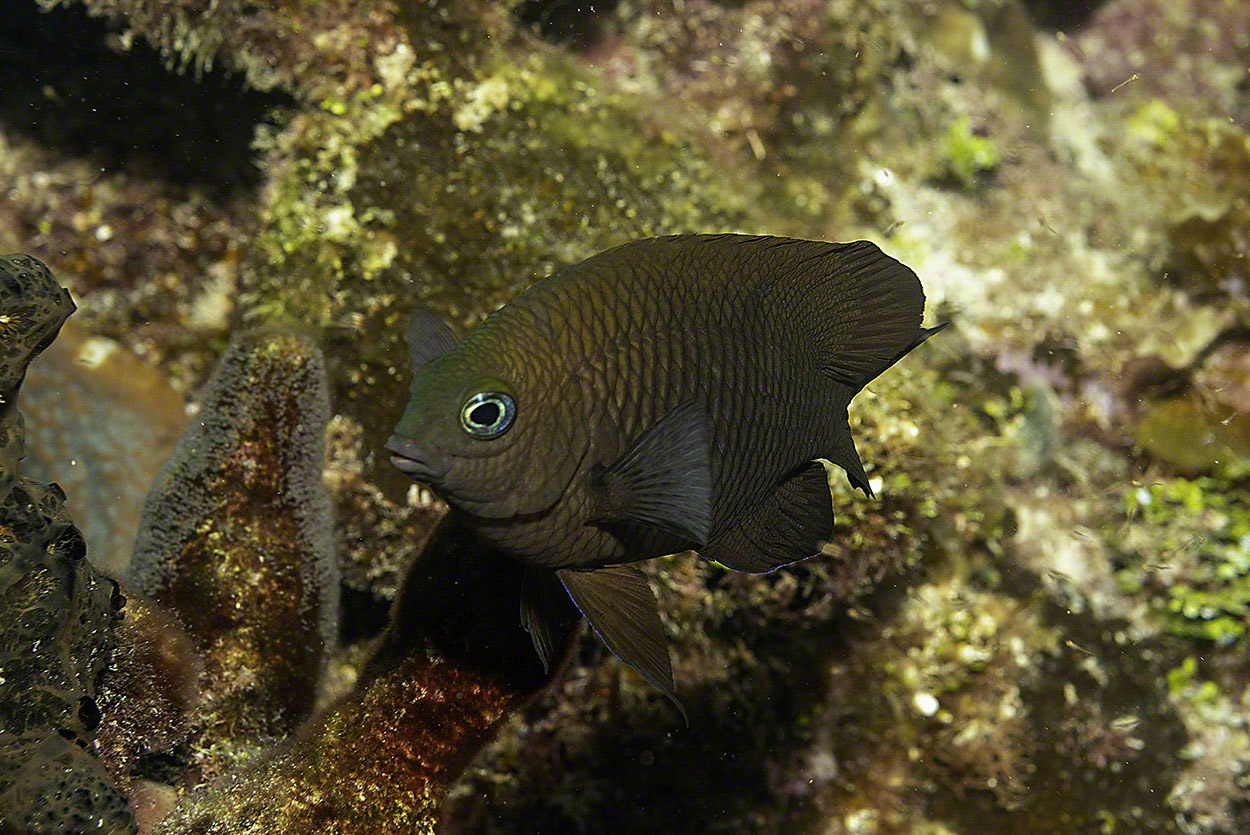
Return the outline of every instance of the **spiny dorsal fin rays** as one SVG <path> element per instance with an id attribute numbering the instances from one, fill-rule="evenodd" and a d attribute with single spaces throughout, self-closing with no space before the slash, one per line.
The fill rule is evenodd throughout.
<path id="1" fill-rule="evenodd" d="M 448 352 L 454 348 L 458 340 L 448 325 L 434 313 L 419 306 L 413 312 L 407 333 L 407 342 L 410 354 L 411 368 L 414 373 L 436 357 Z"/>

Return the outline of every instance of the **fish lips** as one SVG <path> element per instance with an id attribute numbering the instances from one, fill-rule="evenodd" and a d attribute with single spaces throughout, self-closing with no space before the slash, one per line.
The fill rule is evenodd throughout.
<path id="1" fill-rule="evenodd" d="M 391 453 L 391 463 L 398 469 L 415 480 L 434 485 L 446 476 L 446 469 L 438 467 L 431 463 L 418 445 L 412 441 L 399 435 L 392 435 L 385 445 L 385 449 Z"/>

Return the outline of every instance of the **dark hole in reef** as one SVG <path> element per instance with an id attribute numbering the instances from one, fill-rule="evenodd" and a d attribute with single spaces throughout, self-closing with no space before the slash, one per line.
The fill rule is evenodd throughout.
<path id="1" fill-rule="evenodd" d="M 86 554 L 86 546 L 82 536 L 76 528 L 69 526 L 54 541 L 52 545 L 56 554 L 62 558 L 74 561 L 84 558 Z"/>
<path id="2" fill-rule="evenodd" d="M 110 600 L 110 606 L 115 614 L 120 617 L 126 603 L 126 597 L 121 591 L 120 585 L 117 581 L 109 579 L 111 585 Z"/>
<path id="3" fill-rule="evenodd" d="M 131 779 L 144 779 L 171 785 L 180 785 L 186 780 L 186 769 L 190 766 L 193 756 L 189 742 L 183 741 L 168 750 L 143 754 L 137 758 L 131 770 Z"/>
<path id="4" fill-rule="evenodd" d="M 475 425 L 487 427 L 491 426 L 497 421 L 500 416 L 500 407 L 494 403 L 482 403 L 470 411 L 470 419 Z"/>
<path id="5" fill-rule="evenodd" d="M 1106 0 L 1024 0 L 1024 4 L 1032 20 L 1040 27 L 1053 30 L 1069 32 L 1079 28 L 1089 21 Z"/>
<path id="6" fill-rule="evenodd" d="M 250 149 L 257 124 L 274 120 L 275 109 L 292 106 L 294 99 L 285 93 L 261 93 L 244 88 L 242 79 L 219 68 L 201 74 L 172 72 L 159 52 L 137 37 L 128 51 L 122 51 L 123 24 L 91 16 L 78 4 L 42 12 L 33 0 L 7 0 L 0 25 L 0 123 L 46 146 L 69 154 L 89 156 L 105 170 L 127 169 L 138 176 L 147 175 L 221 191 L 257 185 L 261 176 Z"/>
<path id="7" fill-rule="evenodd" d="M 388 623 L 391 606 L 390 602 L 365 590 L 347 585 L 341 585 L 341 594 L 340 641 L 346 645 L 370 639 L 381 633 Z"/>
<path id="8" fill-rule="evenodd" d="M 93 732 L 99 725 L 101 718 L 101 713 L 97 705 L 94 700 L 85 696 L 80 699 L 78 706 L 78 718 L 87 732 Z"/>
<path id="9" fill-rule="evenodd" d="M 514 18 L 520 26 L 534 30 L 543 39 L 579 50 L 595 46 L 602 39 L 609 18 L 619 4 L 619 0 L 601 0 L 597 2 L 580 2 L 576 0 L 525 0 L 513 9 Z"/>

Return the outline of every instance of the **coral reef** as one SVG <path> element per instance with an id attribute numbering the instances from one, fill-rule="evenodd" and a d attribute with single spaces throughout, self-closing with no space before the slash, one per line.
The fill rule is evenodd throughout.
<path id="1" fill-rule="evenodd" d="M 86 544 L 64 509 L 65 495 L 56 484 L 40 484 L 23 475 L 19 469 L 24 453 L 24 427 L 15 401 L 29 362 L 52 341 L 75 306 L 44 264 L 26 255 L 0 256 L 0 601 L 0 824 L 8 831 L 28 833 L 127 833 L 136 831 L 130 808 L 92 747 L 101 718 L 99 681 L 109 664 L 114 644 L 113 625 L 123 604 L 116 584 L 100 576 L 86 559 Z"/>
<path id="2" fill-rule="evenodd" d="M 328 422 L 326 476 L 343 564 L 342 642 L 320 683 L 320 704 L 301 728 L 310 700 L 269 730 L 229 734 L 186 684 L 197 674 L 175 625 L 114 629 L 118 674 L 104 677 L 99 740 L 137 810 L 158 818 L 171 804 L 159 781 L 185 791 L 164 831 L 402 827 L 473 833 L 668 831 L 922 833 L 1107 831 L 1220 834 L 1250 830 L 1245 522 L 1250 294 L 1245 273 L 1250 134 L 1245 4 L 1229 0 L 624 0 L 602 3 L 151 3 L 150 0 L 87 0 L 56 5 L 62 41 L 111 44 L 118 74 L 147 61 L 135 91 L 161 88 L 161 55 L 192 110 L 174 117 L 191 127 L 218 107 L 246 114 L 227 155 L 256 167 L 256 177 L 195 182 L 126 149 L 113 121 L 92 122 L 72 70 L 10 72 L 18 93 L 0 109 L 0 247 L 21 248 L 51 263 L 75 291 L 83 330 L 151 363 L 179 392 L 198 390 L 225 344 L 227 332 L 287 319 L 302 321 L 322 347 L 333 413 Z M 911 363 L 886 374 L 857 400 L 851 412 L 879 499 L 865 502 L 834 477 L 837 535 L 826 557 L 760 578 L 730 575 L 682 556 L 653 567 L 689 729 L 680 726 L 661 698 L 589 640 L 574 644 L 566 671 L 543 691 L 544 677 L 490 664 L 529 659 L 508 605 L 486 606 L 493 593 L 456 573 L 472 543 L 457 542 L 439 507 L 377 454 L 401 406 L 408 376 L 401 324 L 416 303 L 435 308 L 463 330 L 520 289 L 560 265 L 635 236 L 671 231 L 751 231 L 845 240 L 869 236 L 917 270 L 938 316 L 953 323 Z M 235 452 L 196 457 L 205 474 L 272 460 L 272 408 Z M 224 533 L 236 497 L 201 511 L 195 524 Z M 38 129 L 15 115 L 42 92 L 38 112 L 62 114 Z M 449 670 L 435 659 L 464 661 L 462 678 L 422 690 Z M 237 592 L 202 571 L 203 589 L 220 602 Z M 304 636 L 322 634 L 311 606 L 292 620 Z M 232 621 L 236 639 L 261 626 L 263 610 Z M 459 714 L 443 700 L 473 691 L 477 713 Z M 124 456 L 108 444 L 82 444 L 74 457 Z M 152 531 L 181 523 L 158 509 L 147 516 Z M 268 713 L 263 695 L 240 696 L 238 708 Z M 241 543 L 260 532 L 258 514 L 239 527 Z M 231 356 L 236 364 L 265 353 L 258 342 Z M 448 734 L 431 737 L 426 719 L 446 718 Z M 125 543 L 100 543 L 124 562 Z M 146 707 L 134 690 L 160 691 Z"/>
<path id="3" fill-rule="evenodd" d="M 241 833 L 331 831 L 343 833 L 412 832 L 433 833 L 443 795 L 506 719 L 561 671 L 581 617 L 571 608 L 556 665 L 544 671 L 517 616 L 522 569 L 449 519 L 440 524 L 399 591 L 390 625 L 351 691 L 300 729 L 294 739 L 258 763 L 239 770 L 186 799 L 157 831 L 164 833 Z"/>
<path id="4" fill-rule="evenodd" d="M 1150 0 L 1112 0 L 1100 6 L 1074 40 L 1089 88 L 1096 95 L 1104 96 L 1127 89 L 1133 97 L 1160 97 L 1198 117 L 1232 118 L 1242 129 L 1250 127 L 1250 98 L 1246 96 L 1245 67 L 1250 51 L 1244 35 L 1250 25 L 1250 11 L 1244 4 L 1222 0 L 1196 0 L 1180 4 Z"/>

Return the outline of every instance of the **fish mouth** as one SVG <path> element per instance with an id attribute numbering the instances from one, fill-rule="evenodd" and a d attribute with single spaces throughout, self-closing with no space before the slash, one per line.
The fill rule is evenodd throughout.
<path id="1" fill-rule="evenodd" d="M 432 483 L 441 479 L 445 472 L 429 463 L 423 456 L 419 447 L 412 441 L 397 435 L 392 435 L 385 445 L 385 449 L 391 453 L 391 463 L 398 469 L 415 480 L 427 483 Z"/>

